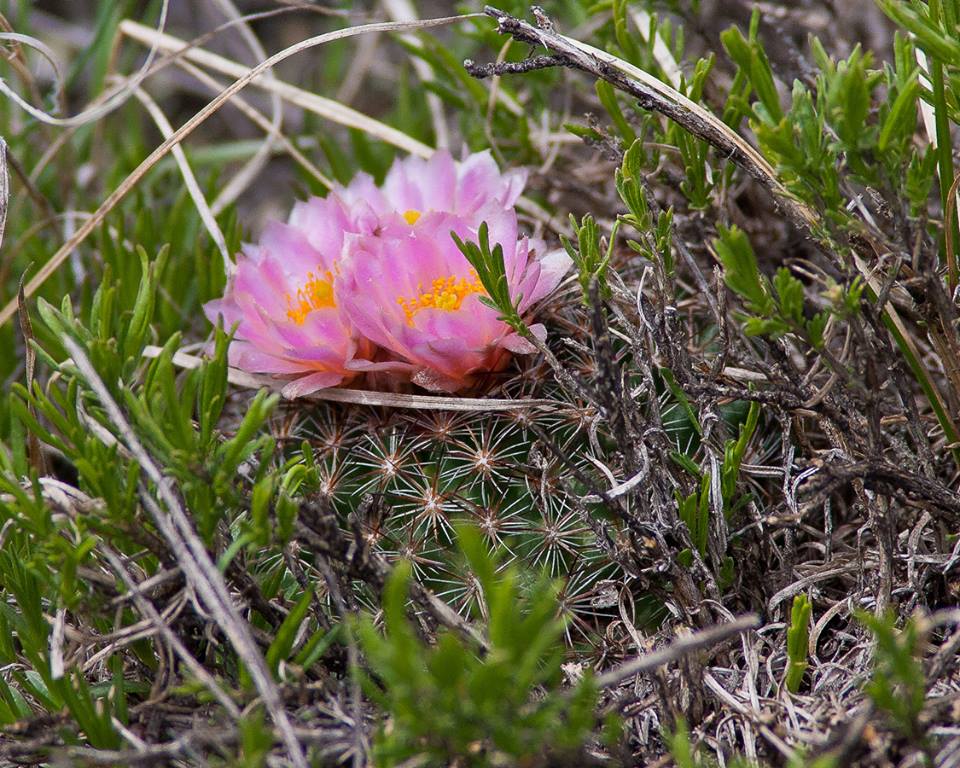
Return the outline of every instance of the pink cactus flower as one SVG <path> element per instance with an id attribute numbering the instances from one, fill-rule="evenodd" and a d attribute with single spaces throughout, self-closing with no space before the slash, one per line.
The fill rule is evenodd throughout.
<path id="1" fill-rule="evenodd" d="M 450 235 L 451 230 L 464 240 L 477 240 L 477 227 L 449 213 L 425 213 L 408 232 L 389 236 L 351 236 L 346 239 L 337 282 L 337 295 L 359 332 L 404 363 L 412 382 L 435 391 L 456 392 L 472 385 L 478 373 L 502 369 L 512 353 L 530 353 L 535 348 L 498 318 L 500 314 L 479 301 L 486 294 L 478 278 Z M 563 249 L 546 252 L 541 242 L 518 237 L 515 213 L 491 208 L 484 214 L 490 230 L 490 242 L 502 244 L 509 288 L 522 316 L 556 288 L 572 263 Z M 529 326 L 537 338 L 546 338 L 543 324 Z"/>
<path id="2" fill-rule="evenodd" d="M 478 302 L 484 289 L 450 236 L 451 229 L 464 239 L 475 239 L 479 225 L 488 220 L 492 241 L 502 243 L 512 295 L 521 297 L 522 314 L 554 289 L 571 264 L 563 251 L 544 252 L 543 243 L 518 237 L 514 206 L 527 178 L 521 169 L 501 173 L 489 152 L 474 153 L 459 163 L 442 150 L 427 160 L 411 157 L 396 161 L 380 188 L 363 172 L 347 186 L 335 188 L 326 198 L 315 197 L 295 205 L 288 224 L 269 223 L 259 244 L 244 246 L 223 298 L 208 303 L 203 309 L 212 323 L 222 317 L 225 328 L 237 327 L 229 352 L 230 364 L 247 371 L 289 377 L 282 394 L 291 398 L 350 381 L 362 373 L 384 372 L 395 381 L 409 381 L 436 391 L 458 391 L 470 385 L 477 373 L 502 369 L 512 352 L 530 352 L 533 348 L 496 317 L 498 313 Z M 531 327 L 543 339 L 543 325 Z"/>
<path id="3" fill-rule="evenodd" d="M 502 173 L 488 151 L 471 154 L 461 162 L 455 162 L 447 151 L 438 151 L 426 160 L 413 156 L 394 162 L 381 188 L 376 187 L 368 174 L 358 174 L 347 187 L 334 192 L 354 214 L 354 220 L 363 227 L 355 231 L 368 233 L 396 221 L 395 215 L 399 214 L 407 225 L 413 226 L 425 212 L 449 212 L 478 227 L 482 219 L 477 218 L 481 212 L 491 207 L 512 210 L 526 182 L 527 172 L 519 168 Z"/>
<path id="4" fill-rule="evenodd" d="M 300 229 L 273 221 L 267 227 L 259 245 L 247 245 L 238 257 L 236 270 L 230 279 L 224 297 L 206 304 L 203 311 L 213 324 L 222 316 L 225 329 L 238 325 L 229 350 L 229 364 L 249 372 L 278 374 L 295 377 L 282 389 L 284 396 L 291 398 L 343 383 L 371 365 L 373 344 L 355 332 L 334 295 L 335 260 L 343 239 L 343 230 L 331 226 L 325 248 L 314 248 Z"/>
<path id="5" fill-rule="evenodd" d="M 333 231 L 369 235 L 406 234 L 426 212 L 447 212 L 463 218 L 476 227 L 483 219 L 478 216 L 486 209 L 512 210 L 526 182 L 527 172 L 521 168 L 501 173 L 488 151 L 471 154 L 461 162 L 455 162 L 448 151 L 437 151 L 427 160 L 412 156 L 396 161 L 379 188 L 368 173 L 358 173 L 347 187 L 335 187 L 325 198 L 315 197 L 296 204 L 291 214 L 290 224 L 304 231 L 313 247 L 323 247 L 330 239 Z"/>

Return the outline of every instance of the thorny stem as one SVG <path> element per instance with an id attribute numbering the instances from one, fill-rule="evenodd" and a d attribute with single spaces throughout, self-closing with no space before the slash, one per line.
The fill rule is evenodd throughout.
<path id="1" fill-rule="evenodd" d="M 464 60 L 463 65 L 468 74 L 478 79 L 484 79 L 505 74 L 522 74 L 537 70 L 559 66 L 567 66 L 568 62 L 561 56 L 549 56 L 543 55 L 529 58 L 519 62 L 502 62 L 483 64 L 478 64 L 470 59 Z"/>

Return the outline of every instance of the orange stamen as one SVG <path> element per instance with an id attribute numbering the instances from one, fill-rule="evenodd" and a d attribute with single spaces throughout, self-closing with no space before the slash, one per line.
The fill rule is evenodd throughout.
<path id="1" fill-rule="evenodd" d="M 312 272 L 308 273 L 305 285 L 297 290 L 296 297 L 286 294 L 287 308 L 288 306 L 287 317 L 297 325 L 302 325 L 311 312 L 325 308 L 332 308 L 336 306 L 333 291 L 333 276 L 331 271 L 327 270 L 322 273 L 323 277 L 318 277 Z"/>
<path id="2" fill-rule="evenodd" d="M 432 282 L 430 291 L 424 291 L 422 283 L 418 285 L 418 296 L 408 298 L 400 296 L 395 300 L 403 309 L 406 316 L 407 324 L 412 326 L 414 317 L 420 310 L 430 308 L 438 309 L 450 312 L 459 310 L 464 300 L 472 294 L 485 293 L 484 289 L 475 271 L 470 270 L 470 278 L 458 278 L 454 275 L 437 278 Z"/>

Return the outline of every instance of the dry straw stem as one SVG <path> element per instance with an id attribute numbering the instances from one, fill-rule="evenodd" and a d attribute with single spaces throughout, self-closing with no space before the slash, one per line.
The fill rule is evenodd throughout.
<path id="1" fill-rule="evenodd" d="M 433 154 L 433 148 L 392 127 L 370 117 L 339 102 L 299 88 L 279 79 L 259 76 L 267 69 L 262 63 L 252 68 L 198 47 L 194 47 L 184 40 L 168 34 L 161 34 L 151 28 L 130 20 L 123 20 L 118 28 L 120 33 L 143 45 L 157 45 L 164 53 L 180 55 L 184 59 L 212 71 L 240 80 L 248 78 L 246 83 L 280 97 L 286 101 L 334 123 L 358 130 L 406 152 L 425 158 Z M 347 28 L 326 34 L 334 36 L 351 30 L 352 34 L 400 29 L 413 29 L 456 21 L 470 16 L 460 16 L 434 20 L 406 22 L 387 22 Z M 286 52 L 303 45 L 309 40 L 291 46 Z M 313 45 L 321 44 L 341 38 L 334 37 Z"/>
<path id="2" fill-rule="evenodd" d="M 952 295 L 956 291 L 958 284 L 958 269 L 952 242 L 954 223 L 960 215 L 960 191 L 958 191 L 958 182 L 960 175 L 959 173 L 952 183 L 946 199 L 953 201 L 954 205 L 948 205 L 945 214 L 946 220 L 944 229 L 946 238 L 948 262 L 948 285 Z M 919 106 L 921 117 L 928 140 L 932 148 L 936 149 L 938 145 L 935 110 L 931 103 L 924 99 L 919 99 Z M 920 70 L 920 83 L 929 93 L 934 89 L 929 76 L 929 62 L 923 50 L 918 45 L 915 49 L 915 54 Z M 937 172 L 938 178 L 941 173 L 939 164 L 937 164 Z M 910 34 L 911 39 L 915 39 L 915 35 Z"/>
<path id="3" fill-rule="evenodd" d="M 283 106 L 281 97 L 274 92 L 270 95 L 271 113 L 270 127 L 263 142 L 256 152 L 224 187 L 220 190 L 210 209 L 216 214 L 239 197 L 265 167 L 271 156 L 274 145 L 280 135 L 283 121 Z M 242 16 L 232 0 L 214 0 L 231 23 L 236 23 L 240 35 L 250 48 L 255 60 L 259 61 L 267 58 L 267 53 L 250 26 L 249 21 Z M 269 70 L 263 74 L 266 80 L 274 79 L 273 73 Z"/>
<path id="4" fill-rule="evenodd" d="M 111 193 L 92 216 L 63 245 L 25 286 L 25 296 L 32 296 L 38 289 L 135 186 L 154 165 L 202 124 L 236 94 L 266 71 L 283 61 L 305 50 L 334 41 L 369 33 L 428 28 L 450 24 L 470 18 L 474 18 L 477 14 L 469 14 L 404 23 L 384 22 L 350 27 L 318 35 L 299 42 L 275 54 L 243 74 L 202 109 L 188 120 L 159 146 Z M 0 326 L 4 325 L 17 312 L 17 302 L 14 298 L 0 312 Z"/>
<path id="5" fill-rule="evenodd" d="M 186 187 L 197 209 L 199 215 L 208 233 L 222 255 L 225 272 L 229 275 L 233 271 L 233 265 L 225 238 L 193 173 L 182 147 L 178 144 L 172 146 L 171 151 L 181 172 Z M 134 97 L 145 107 L 163 137 L 167 139 L 173 135 L 174 130 L 161 109 L 151 97 L 139 87 L 133 91 Z"/>
<path id="6" fill-rule="evenodd" d="M 288 102 L 334 123 L 362 131 L 383 142 L 416 156 L 428 158 L 434 153 L 435 149 L 394 128 L 338 102 L 307 91 L 275 78 L 267 80 L 256 78 L 249 81 L 253 86 L 278 95 Z M 119 27 L 120 33 L 143 45 L 156 45 L 165 52 L 213 71 L 235 78 L 243 78 L 251 72 L 250 68 L 196 46 L 169 34 L 162 34 L 151 28 L 130 20 L 124 20 Z M 529 198 L 521 197 L 517 204 L 519 209 L 558 232 L 568 233 L 567 222 L 561 217 L 555 217 Z M 396 22 L 394 29 L 417 28 L 436 25 L 432 22 L 450 23 L 460 19 L 475 18 L 481 14 L 468 14 L 458 17 L 422 21 Z M 510 112 L 520 114 L 523 108 L 502 91 L 497 91 L 497 97 Z M 211 207 L 219 213 L 218 200 Z M 4 318 L 0 313 L 0 326 Z M 365 25 L 372 28 L 379 25 Z"/>
<path id="7" fill-rule="evenodd" d="M 680 639 L 663 648 L 628 662 L 597 677 L 596 684 L 601 688 L 612 687 L 632 678 L 638 674 L 650 672 L 679 659 L 701 650 L 711 648 L 746 632 L 760 628 L 764 624 L 758 615 L 749 614 L 728 623 L 717 625 Z"/>
<path id="8" fill-rule="evenodd" d="M 151 45 L 147 57 L 139 70 L 131 77 L 111 92 L 104 94 L 98 102 L 79 114 L 69 118 L 59 118 L 49 114 L 31 105 L 8 86 L 4 80 L 0 77 L 0 92 L 37 120 L 46 124 L 61 127 L 75 127 L 91 123 L 108 114 L 128 100 L 130 93 L 139 86 L 149 74 L 155 57 L 159 49 L 157 45 Z M 57 74 L 58 90 L 60 81 L 59 73 L 49 48 L 38 41 L 21 35 L 16 35 L 17 42 L 25 42 L 39 51 L 51 61 Z M 160 33 L 165 28 L 168 10 L 169 0 L 162 0 L 158 26 Z"/>
<path id="9" fill-rule="evenodd" d="M 497 21 L 499 32 L 531 45 L 544 47 L 558 57 L 558 63 L 575 68 L 610 83 L 618 89 L 637 98 L 641 107 L 664 115 L 698 138 L 708 143 L 766 187 L 794 225 L 816 240 L 820 217 L 816 211 L 791 196 L 765 158 L 742 137 L 709 111 L 645 71 L 615 56 L 573 38 L 563 36 L 547 26 L 539 28 L 488 5 L 483 12 Z M 957 436 L 958 430 L 942 397 L 923 365 L 922 358 L 911 333 L 893 306 L 887 301 L 882 310 L 911 365 L 945 430 Z M 851 249 L 855 266 L 875 296 L 879 296 L 883 289 L 882 282 L 866 262 L 858 247 Z M 489 67 L 471 67 L 472 74 L 483 77 L 494 73 Z M 858 245 L 869 245 L 875 252 L 878 247 L 866 240 Z"/>
<path id="10" fill-rule="evenodd" d="M 135 435 L 134 431 L 79 345 L 66 335 L 61 341 L 70 355 L 74 366 L 100 401 L 108 418 L 139 465 L 144 476 L 155 488 L 163 507 L 145 486 L 141 488 L 141 500 L 161 534 L 171 548 L 188 581 L 195 590 L 245 665 L 282 740 L 292 762 L 298 768 L 308 768 L 302 746 L 297 738 L 277 687 L 252 635 L 249 625 L 244 621 L 232 599 L 222 575 L 195 531 L 172 480 L 164 475 Z"/>
<path id="11" fill-rule="evenodd" d="M 381 407 L 469 412 L 481 412 L 532 409 L 556 409 L 563 405 L 547 399 L 492 399 L 418 395 L 337 388 L 322 390 L 308 396 L 303 400 L 338 402 Z M 228 381 L 237 386 L 252 389 L 268 388 L 279 392 L 284 381 L 269 376 L 253 374 L 231 367 L 228 370 Z M 181 368 L 190 370 L 198 368 L 205 362 L 203 358 L 183 352 L 176 352 L 172 359 L 173 364 Z M 144 349 L 143 356 L 149 358 L 158 357 L 163 351 L 161 347 L 151 345 Z"/>
<path id="12" fill-rule="evenodd" d="M 448 148 L 450 144 L 450 138 L 443 106 L 443 101 L 437 93 L 431 91 L 426 94 L 426 102 L 431 115 L 431 120 L 437 148 Z M 395 21 L 407 22 L 417 20 L 418 16 L 411 0 L 383 0 L 383 6 L 390 18 Z M 415 55 L 411 57 L 412 65 L 421 81 L 425 83 L 431 82 L 435 79 L 433 70 L 430 64 L 422 58 Z M 422 48 L 423 44 L 421 40 L 414 35 L 406 34 L 399 37 L 406 43 L 417 50 Z"/>
<path id="13" fill-rule="evenodd" d="M 0 246 L 2 246 L 4 235 L 9 203 L 9 178 L 7 166 L 7 146 L 4 139 L 0 136 Z"/>

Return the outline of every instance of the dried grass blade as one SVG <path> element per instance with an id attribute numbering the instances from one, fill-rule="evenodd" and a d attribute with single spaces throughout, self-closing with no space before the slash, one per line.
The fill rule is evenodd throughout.
<path id="1" fill-rule="evenodd" d="M 955 177 L 948 191 L 947 199 L 956 201 L 956 205 L 947 205 L 944 231 L 945 235 L 945 246 L 948 270 L 948 287 L 951 297 L 955 299 L 954 294 L 957 288 L 959 276 L 956 252 L 956 244 L 954 240 L 954 231 L 960 209 L 960 172 Z"/>
<path id="2" fill-rule="evenodd" d="M 61 70 L 55 54 L 52 49 L 40 40 L 31 36 L 14 32 L 0 32 L 0 42 L 7 41 L 18 43 L 36 50 L 50 65 L 54 73 L 54 90 L 58 95 L 58 104 L 62 93 L 63 79 Z"/>
<path id="3" fill-rule="evenodd" d="M 14 91 L 0 77 L 0 92 L 37 120 L 46 124 L 62 127 L 73 127 L 88 124 L 109 113 L 127 101 L 132 93 L 149 74 L 158 49 L 158 45 L 151 45 L 146 59 L 134 76 L 123 83 L 115 91 L 102 95 L 98 99 L 99 103 L 74 116 L 67 118 L 57 118 L 33 106 Z M 156 34 L 161 34 L 166 25 L 168 12 L 169 0 L 162 0 L 157 30 L 150 29 Z"/>
<path id="4" fill-rule="evenodd" d="M 255 87 L 278 95 L 285 100 L 335 123 L 362 131 L 404 151 L 422 157 L 429 157 L 435 150 L 402 132 L 338 102 L 299 88 L 279 79 L 266 79 L 259 76 L 267 68 L 261 65 L 251 68 L 201 48 L 193 47 L 183 40 L 168 34 L 159 34 L 151 28 L 130 20 L 125 20 L 119 25 L 121 33 L 142 44 L 156 43 L 165 53 L 180 54 L 184 58 L 206 68 L 239 80 L 244 79 Z M 417 22 L 389 22 L 352 27 L 345 29 L 372 32 L 435 26 L 434 21 L 450 23 L 470 16 L 463 16 Z M 346 31 L 338 30 L 327 34 L 332 35 Z"/>
<path id="5" fill-rule="evenodd" d="M 199 215 L 211 238 L 221 253 L 226 274 L 231 274 L 233 266 L 225 238 L 190 166 L 185 153 L 179 144 L 173 144 L 171 151 L 183 177 L 184 183 L 197 209 Z M 153 99 L 142 89 L 136 88 L 133 95 L 145 108 L 150 115 L 164 139 L 168 139 L 173 135 L 174 130 L 163 112 Z"/>
<path id="6" fill-rule="evenodd" d="M 764 624 L 757 614 L 748 614 L 730 622 L 713 626 L 678 640 L 665 647 L 623 664 L 597 677 L 595 683 L 600 688 L 609 688 L 633 677 L 638 674 L 652 671 L 666 664 L 680 659 L 699 650 L 710 648 L 748 631 L 760 628 Z"/>
<path id="7" fill-rule="evenodd" d="M 270 127 L 259 149 L 220 191 L 211 205 L 211 209 L 216 215 L 238 198 L 250 185 L 263 169 L 270 158 L 275 143 L 280 135 L 283 121 L 283 107 L 281 98 L 277 93 L 270 93 L 271 110 Z M 267 58 L 266 52 L 247 20 L 241 14 L 232 0 L 215 0 L 230 22 L 237 24 L 237 29 L 249 47 L 256 60 L 262 60 Z M 263 77 L 268 81 L 276 79 L 272 71 L 266 70 Z"/>
<path id="8" fill-rule="evenodd" d="M 51 258 L 25 286 L 25 296 L 31 296 L 88 235 L 92 232 L 152 167 L 176 145 L 189 135 L 237 93 L 266 70 L 284 60 L 312 47 L 366 33 L 424 28 L 451 24 L 476 15 L 465 15 L 426 20 L 408 23 L 376 23 L 341 29 L 319 35 L 297 43 L 279 52 L 247 72 L 188 120 L 145 159 L 137 167 L 107 198 L 97 210 Z M 16 313 L 17 303 L 14 299 L 0 311 L 0 328 Z"/>
<path id="9" fill-rule="evenodd" d="M 363 405 L 424 410 L 439 410 L 472 412 L 526 409 L 556 409 L 559 404 L 553 401 L 544 399 L 494 399 L 417 395 L 347 389 L 329 389 L 317 392 L 303 399 L 308 400 L 350 403 Z M 256 375 L 231 367 L 228 371 L 228 381 L 237 386 L 253 389 L 268 388 L 279 392 L 284 382 L 266 375 Z M 203 358 L 183 352 L 176 352 L 171 361 L 178 367 L 191 370 L 200 367 L 204 362 Z M 161 347 L 150 345 L 143 350 L 144 357 L 155 358 L 163 351 Z"/>
<path id="10" fill-rule="evenodd" d="M 652 54 L 674 89 L 679 88 L 683 77 L 681 68 L 658 30 L 654 34 Z M 648 36 L 652 15 L 641 7 L 631 10 L 630 14 L 640 36 L 649 43 Z"/>
<path id="11" fill-rule="evenodd" d="M 0 247 L 2 247 L 4 236 L 9 203 L 9 178 L 7 162 L 7 146 L 4 139 L 0 136 Z"/>
<path id="12" fill-rule="evenodd" d="M 448 148 L 450 144 L 450 138 L 445 116 L 443 102 L 438 94 L 431 91 L 426 94 L 427 107 L 430 113 L 437 148 Z M 389 17 L 395 21 L 413 21 L 418 18 L 416 11 L 411 0 L 383 0 L 384 7 Z M 433 70 L 429 63 L 416 56 L 411 56 L 411 63 L 421 81 L 426 83 L 431 82 L 435 79 Z M 420 49 L 423 45 L 422 41 L 414 35 L 404 34 L 399 37 L 413 48 Z"/>

